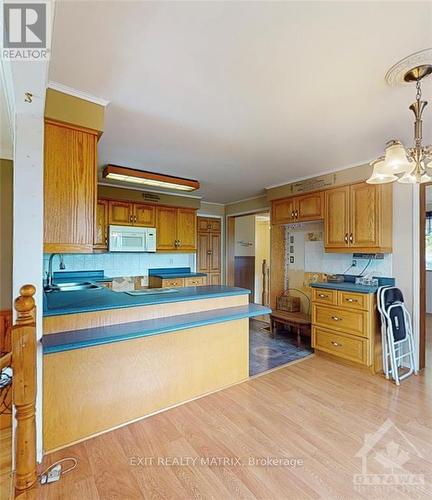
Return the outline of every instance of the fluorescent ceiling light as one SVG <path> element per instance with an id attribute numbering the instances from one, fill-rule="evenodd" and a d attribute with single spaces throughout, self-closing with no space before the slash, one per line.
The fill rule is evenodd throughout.
<path id="1" fill-rule="evenodd" d="M 103 177 L 107 179 L 131 183 L 141 184 L 156 187 L 175 190 L 188 191 L 193 191 L 200 188 L 200 184 L 197 180 L 187 179 L 168 175 L 145 171 L 142 171 L 114 165 L 107 165 L 103 172 Z"/>

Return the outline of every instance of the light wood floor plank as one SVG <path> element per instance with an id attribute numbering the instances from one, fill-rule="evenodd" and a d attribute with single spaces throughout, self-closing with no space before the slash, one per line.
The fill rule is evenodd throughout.
<path id="1" fill-rule="evenodd" d="M 429 499 L 432 486 L 432 369 L 405 381 L 398 387 L 379 376 L 316 356 L 135 423 L 45 457 L 45 466 L 62 456 L 79 456 L 79 467 L 58 482 L 40 489 L 45 493 L 40 498 L 76 498 L 79 491 L 88 500 L 102 500 L 114 498 L 155 499 L 286 499 L 363 499 L 367 498 L 416 499 Z M 408 492 L 400 491 L 375 495 L 353 489 L 353 475 L 361 472 L 361 463 L 356 454 L 364 444 L 365 434 L 375 432 L 389 417 L 423 456 L 404 467 L 406 471 L 425 474 L 426 484 Z M 131 457 L 239 457 L 246 465 L 250 457 L 303 458 L 304 464 L 297 468 L 225 464 L 219 467 L 211 463 L 199 465 L 131 465 Z M 369 471 L 379 473 L 383 470 L 371 464 Z"/>

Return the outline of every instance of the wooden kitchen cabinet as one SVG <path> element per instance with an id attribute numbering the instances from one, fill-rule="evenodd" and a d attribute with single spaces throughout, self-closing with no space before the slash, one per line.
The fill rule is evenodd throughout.
<path id="1" fill-rule="evenodd" d="M 276 200 L 272 202 L 272 217 L 271 215 L 272 224 L 285 224 L 295 222 L 294 213 L 294 198 L 291 198 Z"/>
<path id="2" fill-rule="evenodd" d="M 91 130 L 46 120 L 45 124 L 44 147 L 44 253 L 89 253 L 93 251 L 95 221 L 96 189 L 97 132 Z"/>
<path id="3" fill-rule="evenodd" d="M 295 213 L 296 221 L 309 221 L 318 220 L 323 218 L 323 192 L 315 192 L 317 193 L 308 194 L 301 196 L 295 198 Z"/>
<path id="4" fill-rule="evenodd" d="M 133 203 L 129 202 L 119 201 L 109 201 L 109 225 L 133 225 Z"/>
<path id="5" fill-rule="evenodd" d="M 323 218 L 323 192 L 317 192 L 283 199 L 272 201 L 272 224 L 284 224 L 296 222 L 301 222 L 319 220 Z"/>
<path id="6" fill-rule="evenodd" d="M 189 252 L 196 251 L 196 213 L 195 209 L 168 207 L 157 207 L 156 208 L 157 251 L 166 251 Z"/>
<path id="7" fill-rule="evenodd" d="M 155 208 L 153 205 L 134 203 L 125 201 L 109 200 L 109 224 L 115 225 L 149 227 L 155 227 Z"/>
<path id="8" fill-rule="evenodd" d="M 133 206 L 134 226 L 149 227 L 155 227 L 155 215 L 156 211 L 154 206 L 146 204 L 140 204 L 134 203 Z"/>
<path id="9" fill-rule="evenodd" d="M 219 219 L 214 218 L 198 217 L 198 226 L 197 228 L 198 232 L 209 232 L 207 231 L 219 233 L 221 232 L 221 220 Z"/>
<path id="10" fill-rule="evenodd" d="M 332 289 L 312 288 L 312 346 L 315 350 L 329 354 L 336 359 L 341 359 L 367 366 L 374 374 L 382 370 L 381 353 L 381 341 L 376 308 L 376 295 Z"/>
<path id="11" fill-rule="evenodd" d="M 325 192 L 325 214 L 324 218 L 325 222 L 325 247 L 328 252 L 334 248 L 338 249 L 349 245 L 349 230 L 350 226 L 349 207 L 350 186 L 338 188 L 329 190 Z"/>
<path id="12" fill-rule="evenodd" d="M 330 252 L 350 253 L 354 252 L 379 253 L 392 253 L 392 213 L 393 209 L 392 194 L 392 185 L 387 184 L 381 185 L 370 185 L 366 183 L 359 183 L 344 187 L 332 189 L 325 192 L 325 251 Z"/>
<path id="13" fill-rule="evenodd" d="M 198 232 L 197 241 L 197 271 L 207 274 L 207 285 L 216 285 L 221 284 L 221 244 L 220 219 L 213 219 L 219 223 L 217 224 L 209 223 L 207 218 L 198 217 L 198 228 L 206 228 Z"/>
<path id="14" fill-rule="evenodd" d="M 196 251 L 196 214 L 195 210 L 179 208 L 177 210 L 177 249 L 183 251 Z"/>
<path id="15" fill-rule="evenodd" d="M 107 249 L 108 239 L 108 200 L 98 200 L 96 207 L 96 212 L 94 234 L 94 249 L 105 250 Z"/>
<path id="16" fill-rule="evenodd" d="M 176 242 L 177 238 L 177 209 L 172 207 L 156 207 L 156 214 L 157 250 L 168 250 L 173 251 L 177 250 Z"/>

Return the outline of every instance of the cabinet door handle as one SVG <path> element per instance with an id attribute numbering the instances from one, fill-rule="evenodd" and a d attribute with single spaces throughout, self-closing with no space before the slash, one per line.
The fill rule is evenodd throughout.
<path id="1" fill-rule="evenodd" d="M 207 253 L 207 255 L 211 255 L 212 254 L 211 250 L 208 250 Z"/>
<path id="2" fill-rule="evenodd" d="M 298 216 L 299 214 L 298 210 L 295 210 L 295 218 L 298 219 Z"/>
<path id="3" fill-rule="evenodd" d="M 335 316 L 330 317 L 335 321 L 342 321 L 342 318 Z"/>
<path id="4" fill-rule="evenodd" d="M 340 347 L 343 345 L 339 343 L 334 341 L 331 341 L 331 344 L 336 347 Z"/>
<path id="5" fill-rule="evenodd" d="M 130 215 L 129 220 L 131 222 L 133 222 L 133 215 Z"/>
<path id="6" fill-rule="evenodd" d="M 353 233 L 350 233 L 349 239 L 350 243 L 353 243 L 354 242 Z"/>
<path id="7" fill-rule="evenodd" d="M 138 216 L 134 215 L 134 220 L 135 224 L 137 221 L 137 217 Z"/>
<path id="8" fill-rule="evenodd" d="M 317 295 L 321 298 L 328 298 L 329 296 L 325 294 L 321 294 L 321 293 Z"/>
<path id="9" fill-rule="evenodd" d="M 344 240 L 347 245 L 348 243 L 348 233 L 345 233 Z"/>
<path id="10" fill-rule="evenodd" d="M 294 209 L 291 213 L 291 218 L 294 219 L 295 215 Z"/>
<path id="11" fill-rule="evenodd" d="M 352 303 L 356 303 L 359 301 L 356 299 L 348 298 L 344 299 L 348 302 Z"/>

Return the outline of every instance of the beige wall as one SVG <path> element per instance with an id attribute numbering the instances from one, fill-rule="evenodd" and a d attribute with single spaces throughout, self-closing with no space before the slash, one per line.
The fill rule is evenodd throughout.
<path id="1" fill-rule="evenodd" d="M 102 185 L 98 185 L 98 197 L 103 198 L 108 198 L 136 202 L 145 202 L 157 204 L 184 207 L 199 209 L 200 207 L 200 199 L 173 195 L 148 192 L 126 188 L 121 188 Z"/>
<path id="2" fill-rule="evenodd" d="M 333 173 L 309 178 L 302 181 L 295 182 L 267 189 L 267 197 L 269 201 L 290 196 L 299 193 L 318 190 L 328 188 L 335 186 L 363 181 L 371 175 L 372 168 L 367 164 L 341 170 Z"/>
<path id="3" fill-rule="evenodd" d="M 13 164 L 11 160 L 0 159 L 0 310 L 12 309 L 12 221 L 13 199 L 12 191 L 13 187 Z"/>
<path id="4" fill-rule="evenodd" d="M 72 124 L 102 132 L 104 128 L 104 106 L 99 105 L 52 89 L 48 88 L 46 93 L 45 110 L 45 118 Z"/>
<path id="5" fill-rule="evenodd" d="M 225 205 L 221 204 L 210 203 L 202 201 L 199 210 L 199 214 L 205 216 L 218 216 L 223 217 L 225 214 Z"/>
<path id="6" fill-rule="evenodd" d="M 225 205 L 225 212 L 226 216 L 240 214 L 252 213 L 260 211 L 265 211 L 269 210 L 269 203 L 266 195 L 264 195 L 259 197 L 245 200 L 241 200 L 237 202 L 231 203 Z"/>

